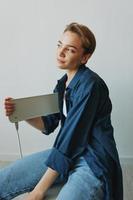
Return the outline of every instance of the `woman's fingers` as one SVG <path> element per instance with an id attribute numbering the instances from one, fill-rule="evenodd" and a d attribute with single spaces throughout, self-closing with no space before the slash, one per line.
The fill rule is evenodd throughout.
<path id="1" fill-rule="evenodd" d="M 6 116 L 10 116 L 14 111 L 15 109 L 15 105 L 12 100 L 14 98 L 8 97 L 6 98 L 5 99 L 4 104 L 5 112 Z"/>

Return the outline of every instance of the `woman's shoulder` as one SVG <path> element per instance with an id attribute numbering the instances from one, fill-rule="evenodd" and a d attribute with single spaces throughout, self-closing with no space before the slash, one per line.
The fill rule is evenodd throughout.
<path id="1" fill-rule="evenodd" d="M 98 84 L 102 83 L 106 84 L 102 77 L 97 73 L 91 69 L 87 67 L 85 67 L 85 69 L 80 79 L 81 84 L 85 84 L 88 83 L 89 84 L 93 82 L 93 83 L 97 83 Z"/>
<path id="2" fill-rule="evenodd" d="M 89 91 L 95 88 L 96 89 L 100 90 L 101 89 L 108 91 L 108 88 L 106 83 L 100 75 L 94 71 L 87 67 L 86 68 L 80 79 L 80 84 L 79 84 L 82 89 L 85 90 L 89 90 Z"/>

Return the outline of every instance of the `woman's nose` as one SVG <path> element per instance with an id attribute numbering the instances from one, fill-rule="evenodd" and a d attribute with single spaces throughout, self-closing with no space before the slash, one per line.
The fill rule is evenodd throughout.
<path id="1" fill-rule="evenodd" d="M 65 48 L 64 47 L 60 47 L 59 52 L 59 56 L 65 57 Z"/>

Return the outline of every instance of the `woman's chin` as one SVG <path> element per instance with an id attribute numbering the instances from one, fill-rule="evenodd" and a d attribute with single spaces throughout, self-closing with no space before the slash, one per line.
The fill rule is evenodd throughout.
<path id="1" fill-rule="evenodd" d="M 61 69 L 67 69 L 66 66 L 57 64 L 57 67 Z"/>

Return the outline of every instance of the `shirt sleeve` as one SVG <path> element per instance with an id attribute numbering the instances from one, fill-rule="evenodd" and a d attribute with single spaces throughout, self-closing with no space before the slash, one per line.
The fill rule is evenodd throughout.
<path id="1" fill-rule="evenodd" d="M 53 132 L 54 132 L 54 131 L 57 127 L 59 123 L 60 119 L 60 113 L 54 113 L 56 114 L 46 115 L 48 116 L 43 116 L 41 117 L 43 121 L 45 129 L 44 127 L 44 130 L 42 132 L 46 135 L 48 135 Z"/>
<path id="2" fill-rule="evenodd" d="M 82 87 L 81 91 L 79 91 L 77 96 L 75 96 L 74 104 L 70 111 L 69 111 L 63 127 L 61 129 L 58 134 L 51 152 L 47 160 L 46 161 L 46 165 L 57 171 L 58 173 L 63 174 L 67 174 L 72 163 L 73 159 L 80 155 L 85 149 L 88 143 L 91 131 L 96 115 L 99 102 L 100 92 L 99 84 L 97 83 L 91 83 L 93 84 L 89 84 L 89 87 L 85 85 Z"/>

